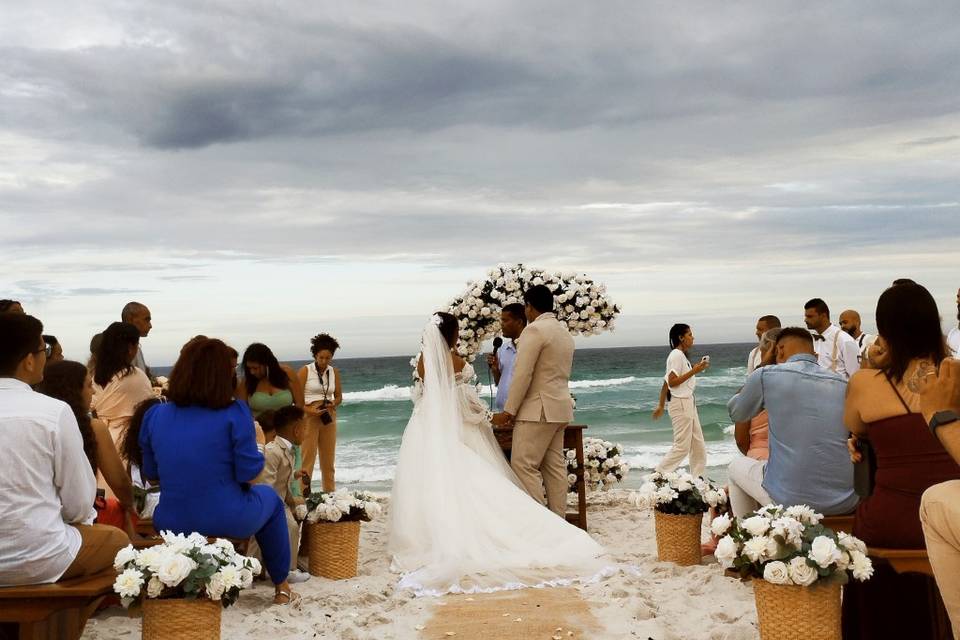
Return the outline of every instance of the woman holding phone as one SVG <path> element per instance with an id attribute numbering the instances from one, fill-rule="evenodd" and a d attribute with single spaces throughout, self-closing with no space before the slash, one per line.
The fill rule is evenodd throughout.
<path id="1" fill-rule="evenodd" d="M 694 336 L 688 324 L 675 324 L 670 329 L 669 338 L 672 349 L 666 361 L 666 370 L 659 404 L 653 415 L 654 419 L 659 418 L 663 411 L 665 398 L 669 397 L 667 408 L 673 426 L 673 443 L 671 449 L 658 465 L 656 471 L 663 473 L 674 471 L 688 457 L 690 469 L 693 476 L 702 476 L 706 466 L 706 447 L 694 396 L 697 375 L 709 368 L 709 355 L 695 365 L 691 365 L 687 355 L 694 344 Z"/>
<path id="2" fill-rule="evenodd" d="M 298 377 L 304 391 L 304 409 L 306 414 L 308 430 L 303 442 L 303 458 L 301 471 L 311 479 L 316 459 L 319 454 L 323 492 L 331 492 L 335 490 L 335 449 L 336 443 L 337 409 L 343 400 L 340 371 L 330 364 L 339 345 L 336 339 L 327 334 L 318 334 L 311 339 L 311 352 L 314 360 L 300 369 Z"/>

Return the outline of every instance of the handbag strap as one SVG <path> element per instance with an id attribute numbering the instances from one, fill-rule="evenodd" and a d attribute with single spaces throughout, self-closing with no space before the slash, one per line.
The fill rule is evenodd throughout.
<path id="1" fill-rule="evenodd" d="M 894 383 L 887 373 L 888 372 L 884 371 L 884 375 L 886 379 L 908 414 L 913 413 L 913 412 L 909 405 L 905 401 Z"/>

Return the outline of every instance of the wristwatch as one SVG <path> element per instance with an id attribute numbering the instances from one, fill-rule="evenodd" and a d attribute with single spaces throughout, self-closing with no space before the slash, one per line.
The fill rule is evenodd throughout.
<path id="1" fill-rule="evenodd" d="M 929 423 L 929 428 L 932 434 L 936 437 L 936 430 L 940 427 L 960 420 L 960 416 L 955 411 L 949 410 L 944 410 L 934 414 Z"/>

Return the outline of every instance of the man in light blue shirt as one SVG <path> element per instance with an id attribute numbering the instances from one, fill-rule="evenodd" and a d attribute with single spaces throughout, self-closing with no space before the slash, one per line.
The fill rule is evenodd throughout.
<path id="1" fill-rule="evenodd" d="M 493 354 L 488 356 L 487 360 L 493 374 L 497 390 L 495 401 L 497 412 L 502 412 L 506 403 L 509 389 L 512 378 L 517 351 L 516 343 L 526 325 L 526 318 L 523 304 L 508 304 L 501 310 L 501 325 L 503 337 L 511 339 L 509 343 L 505 343 Z"/>
<path id="2" fill-rule="evenodd" d="M 737 422 L 751 419 L 765 408 L 769 413 L 769 458 L 763 475 L 762 488 L 774 502 L 787 506 L 805 504 L 825 515 L 847 514 L 854 510 L 859 500 L 853 489 L 853 469 L 846 443 L 847 431 L 843 422 L 846 382 L 842 376 L 820 366 L 814 351 L 812 338 L 806 329 L 792 327 L 782 331 L 777 341 L 778 361 L 784 364 L 763 367 L 749 376 L 742 390 L 729 401 L 728 408 L 731 419 Z"/>

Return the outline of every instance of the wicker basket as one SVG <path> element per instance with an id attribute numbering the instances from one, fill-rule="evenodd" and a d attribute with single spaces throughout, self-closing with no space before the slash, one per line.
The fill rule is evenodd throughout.
<path id="1" fill-rule="evenodd" d="M 155 599 L 147 598 L 143 600 L 142 640 L 220 640 L 220 635 L 222 606 L 220 601 L 212 601 L 206 598 L 194 599 Z"/>
<path id="2" fill-rule="evenodd" d="M 309 574 L 314 575 L 336 580 L 357 577 L 360 521 L 348 521 L 346 522 L 319 522 L 315 524 L 309 524 Z"/>
<path id="3" fill-rule="evenodd" d="M 666 514 L 655 510 L 655 525 L 658 556 L 660 561 L 671 562 L 683 566 L 699 565 L 702 559 L 701 548 L 701 527 L 703 519 L 703 514 L 688 514 L 680 515 Z"/>
<path id="4" fill-rule="evenodd" d="M 839 640 L 841 636 L 841 606 L 840 585 L 836 583 L 806 587 L 791 585 L 776 585 L 762 579 L 753 579 L 753 584 L 761 640 L 792 640 L 799 638 L 806 640 Z"/>

